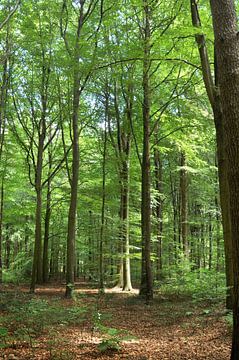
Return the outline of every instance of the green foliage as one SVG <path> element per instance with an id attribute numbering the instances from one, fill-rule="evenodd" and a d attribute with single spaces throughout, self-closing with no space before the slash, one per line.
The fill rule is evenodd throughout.
<path id="1" fill-rule="evenodd" d="M 195 302 L 204 300 L 217 301 L 224 301 L 226 293 L 225 279 L 225 275 L 214 271 L 210 271 L 205 269 L 200 270 L 190 271 L 185 272 L 182 274 L 174 273 L 171 278 L 161 284 L 160 285 L 160 292 L 167 294 L 177 294 L 185 296 L 189 296 L 193 298 Z"/>
<path id="2" fill-rule="evenodd" d="M 134 339 L 136 338 L 130 335 L 129 335 L 128 331 L 119 329 L 113 328 L 108 327 L 101 324 L 98 324 L 98 328 L 100 332 L 103 336 L 103 338 L 98 346 L 98 347 L 101 352 L 105 352 L 110 350 L 117 351 L 121 349 L 121 344 L 125 341 L 129 341 Z"/>
<path id="3" fill-rule="evenodd" d="M 132 336 L 125 330 L 114 328 L 109 327 L 105 325 L 104 324 L 105 321 L 112 317 L 112 315 L 108 313 L 101 313 L 97 308 L 93 313 L 92 319 L 93 321 L 93 328 L 102 335 L 103 339 L 99 342 L 98 348 L 101 352 L 112 351 L 117 351 L 121 349 L 121 346 L 122 342 L 132 340 L 136 338 Z"/>
<path id="4" fill-rule="evenodd" d="M 87 311 L 87 307 L 80 304 L 80 303 L 74 306 L 69 307 L 63 306 L 59 303 L 59 299 L 50 302 L 46 300 L 16 293 L 15 296 L 9 299 L 9 294 L 5 295 L 1 294 L 0 298 L 1 302 L 0 304 L 8 313 L 0 318 L 0 323 L 2 331 L 1 337 L 4 337 L 9 342 L 14 340 L 27 341 L 33 348 L 35 339 L 39 336 L 46 330 L 53 334 L 55 333 L 56 327 L 73 326 L 81 325 L 84 322 Z"/>

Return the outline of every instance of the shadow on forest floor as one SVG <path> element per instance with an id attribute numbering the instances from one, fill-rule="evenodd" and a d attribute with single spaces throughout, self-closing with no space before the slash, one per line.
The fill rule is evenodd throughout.
<path id="1" fill-rule="evenodd" d="M 76 287 L 76 295 L 74 300 L 64 300 L 64 284 L 56 286 L 50 285 L 38 287 L 35 295 L 30 295 L 26 286 L 3 286 L 0 295 L 0 353 L 0 359 L 19 360 L 49 359 L 62 360 L 81 359 L 85 360 L 98 359 L 159 360 L 225 360 L 229 358 L 230 348 L 230 330 L 225 318 L 225 313 L 222 305 L 203 302 L 196 303 L 186 297 L 172 296 L 168 297 L 159 293 L 151 305 L 147 305 L 137 295 L 137 289 L 130 293 L 123 292 L 116 288 L 107 290 L 104 295 L 98 295 L 98 291 L 83 283 L 78 283 Z"/>

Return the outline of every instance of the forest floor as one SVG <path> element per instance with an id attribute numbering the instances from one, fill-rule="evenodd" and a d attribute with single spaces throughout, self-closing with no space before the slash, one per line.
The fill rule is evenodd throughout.
<path id="1" fill-rule="evenodd" d="M 225 312 L 222 304 L 205 301 L 195 302 L 188 297 L 158 294 L 152 304 L 147 305 L 137 295 L 137 290 L 129 294 L 116 289 L 106 291 L 105 295 L 99 295 L 95 289 L 79 286 L 75 300 L 64 299 L 64 286 L 52 286 L 38 287 L 35 295 L 29 295 L 27 287 L 5 286 L 1 289 L 0 298 L 0 359 L 17 360 L 39 359 L 46 360 L 70 360 L 77 359 L 88 360 L 97 359 L 106 360 L 110 359 L 147 360 L 224 360 L 229 359 L 231 330 L 226 318 Z M 119 350 L 110 349 L 119 346 Z"/>

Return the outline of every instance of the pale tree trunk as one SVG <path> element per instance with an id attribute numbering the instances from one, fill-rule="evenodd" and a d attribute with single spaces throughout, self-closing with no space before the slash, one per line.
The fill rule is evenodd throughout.
<path id="1" fill-rule="evenodd" d="M 123 252 L 124 256 L 123 263 L 123 290 L 126 291 L 131 291 L 132 289 L 131 279 L 130 264 L 129 231 L 129 160 L 123 162 L 122 177 L 122 197 L 121 195 L 122 203 L 122 224 Z"/>
<path id="2" fill-rule="evenodd" d="M 129 227 L 129 200 L 130 184 L 129 186 L 130 178 L 130 156 L 132 132 L 131 125 L 132 121 L 133 99 L 132 75 L 130 69 L 128 69 L 130 82 L 124 89 L 122 85 L 122 93 L 125 103 L 125 107 L 123 111 L 120 111 L 118 101 L 117 82 L 115 82 L 114 91 L 114 102 L 117 131 L 117 141 L 114 140 L 111 128 L 109 112 L 109 100 L 108 87 L 107 85 L 106 104 L 106 112 L 108 123 L 109 133 L 112 144 L 115 150 L 117 159 L 119 164 L 118 167 L 120 187 L 120 206 L 119 215 L 120 219 L 119 234 L 119 249 L 120 259 L 118 263 L 118 271 L 117 271 L 119 278 L 116 286 L 120 287 L 127 292 L 132 290 L 130 266 L 130 250 Z"/>
<path id="3" fill-rule="evenodd" d="M 151 34 L 150 27 L 150 9 L 148 1 L 143 2 L 144 19 L 145 23 L 144 32 L 144 50 L 143 73 L 143 147 L 142 170 L 142 190 L 141 213 L 142 248 L 142 265 L 141 274 L 140 295 L 145 296 L 147 302 L 153 298 L 153 281 L 151 265 L 151 200 L 150 187 L 151 183 L 150 178 L 150 80 L 149 76 L 150 64 L 150 50 L 151 46 L 150 41 Z"/>
<path id="4" fill-rule="evenodd" d="M 225 141 L 227 161 L 228 165 L 227 170 L 227 174 L 229 189 L 231 224 L 232 253 L 233 273 L 233 326 L 232 345 L 231 360 L 238 360 L 239 348 L 239 125 L 239 104 L 238 100 L 239 96 L 239 77 L 238 73 L 239 65 L 239 48 L 237 18 L 234 0 L 220 0 L 222 1 L 210 0 L 211 6 L 215 39 L 215 45 L 217 58 L 218 72 L 218 79 L 223 117 L 223 121 L 225 136 Z"/>

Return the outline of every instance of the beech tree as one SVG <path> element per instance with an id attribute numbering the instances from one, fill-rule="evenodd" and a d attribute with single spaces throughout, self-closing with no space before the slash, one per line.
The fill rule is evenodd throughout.
<path id="1" fill-rule="evenodd" d="M 239 277 L 239 230 L 238 226 L 239 222 L 239 183 L 238 179 L 239 173 L 239 129 L 238 125 L 239 117 L 239 106 L 237 101 L 239 94 L 239 80 L 238 76 L 239 60 L 239 54 L 238 31 L 237 18 L 235 6 L 235 2 L 232 0 L 229 1 L 223 0 L 219 2 L 212 0 L 210 2 L 211 6 L 215 39 L 215 44 L 217 60 L 219 88 L 221 99 L 226 144 L 226 152 L 228 164 L 227 175 L 229 186 L 230 211 L 233 254 L 232 256 L 233 270 L 233 325 L 232 346 L 231 359 L 234 360 L 238 358 L 239 348 L 239 285 L 238 281 Z"/>

